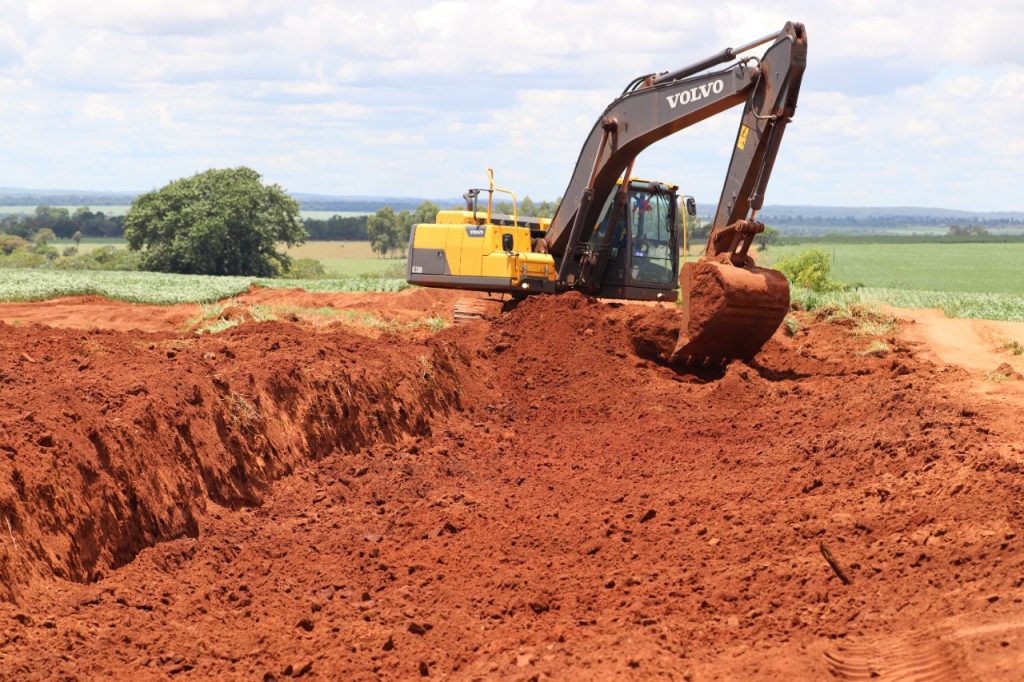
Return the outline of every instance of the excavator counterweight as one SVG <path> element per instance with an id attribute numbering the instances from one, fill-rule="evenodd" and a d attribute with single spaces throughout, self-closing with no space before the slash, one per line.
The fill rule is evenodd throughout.
<path id="1" fill-rule="evenodd" d="M 764 226 L 757 218 L 784 131 L 793 116 L 806 63 L 807 39 L 803 24 L 788 22 L 780 31 L 674 71 L 637 77 L 601 114 L 584 143 L 560 205 L 551 220 L 519 218 L 513 201 L 513 216 L 493 214 L 493 192 L 511 192 L 495 187 L 492 174 L 489 189 L 468 191 L 466 211 L 441 211 L 434 225 L 415 225 L 410 239 L 409 282 L 420 285 L 528 295 L 576 290 L 599 297 L 674 301 L 681 286 L 685 319 L 672 360 L 677 363 L 713 363 L 753 357 L 780 326 L 789 308 L 789 285 L 782 273 L 757 267 L 747 251 Z M 634 161 L 645 147 L 739 104 L 744 106 L 730 163 L 704 253 L 697 262 L 679 265 L 679 204 L 675 185 L 633 178 Z M 746 51 L 771 42 L 762 57 L 740 56 Z M 481 192 L 489 193 L 486 213 L 476 203 Z M 716 71 L 708 70 L 729 62 L 733 64 Z"/>

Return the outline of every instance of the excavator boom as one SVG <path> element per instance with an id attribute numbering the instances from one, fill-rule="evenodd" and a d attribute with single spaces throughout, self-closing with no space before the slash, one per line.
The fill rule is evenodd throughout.
<path id="1" fill-rule="evenodd" d="M 605 204 L 620 178 L 630 173 L 634 160 L 643 149 L 672 134 L 739 104 L 744 106 L 729 168 L 702 260 L 684 265 L 680 277 L 686 319 L 673 358 L 679 362 L 713 362 L 753 356 L 781 324 L 789 305 L 788 283 L 779 272 L 757 267 L 747 252 L 755 235 L 765 228 L 756 219 L 786 126 L 793 115 L 806 62 L 806 33 L 802 24 L 788 22 L 781 31 L 736 49 L 730 49 L 674 72 L 637 78 L 601 115 L 584 144 L 562 202 L 544 238 L 543 248 L 558 259 L 558 281 L 564 286 L 600 281 L 602 273 L 592 271 L 603 262 L 593 256 L 590 239 Z M 700 72 L 735 59 L 742 52 L 768 42 L 772 43 L 760 59 L 747 57 L 724 69 L 707 73 Z"/>

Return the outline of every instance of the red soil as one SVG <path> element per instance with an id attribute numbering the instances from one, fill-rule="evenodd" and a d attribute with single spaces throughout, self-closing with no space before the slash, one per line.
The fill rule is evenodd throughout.
<path id="1" fill-rule="evenodd" d="M 11 601 L 0 606 L 0 678 L 50 677 L 409 678 L 801 678 L 944 674 L 951 678 L 1003 678 L 1022 665 L 1024 431 L 1017 406 L 954 392 L 967 373 L 921 359 L 899 338 L 884 358 L 860 354 L 868 342 L 843 325 L 805 320 L 795 338 L 777 335 L 754 362 L 700 375 L 678 373 L 657 360 L 671 350 L 679 320 L 673 309 L 605 305 L 569 295 L 528 300 L 497 321 L 444 330 L 427 340 L 388 335 L 373 340 L 338 329 L 317 333 L 285 323 L 252 323 L 209 337 L 0 326 L 0 581 Z"/>
<path id="2" fill-rule="evenodd" d="M 32 324 L 81 329 L 105 329 L 123 331 L 155 331 L 184 332 L 203 316 L 203 305 L 187 304 L 171 306 L 139 305 L 109 300 L 95 295 L 54 299 L 42 302 L 20 303 L 0 303 L 0 321 L 13 325 Z M 388 320 L 407 321 L 433 315 L 450 320 L 452 303 L 460 296 L 459 292 L 433 289 L 408 289 L 396 294 L 378 293 L 345 294 L 315 293 L 299 289 L 267 289 L 254 287 L 249 291 L 226 301 L 242 310 L 251 305 L 262 305 L 285 310 L 330 308 L 367 311 Z"/>

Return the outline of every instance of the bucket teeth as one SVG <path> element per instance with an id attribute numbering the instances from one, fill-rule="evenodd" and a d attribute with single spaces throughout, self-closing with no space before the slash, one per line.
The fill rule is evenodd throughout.
<path id="1" fill-rule="evenodd" d="M 680 282 L 684 297 L 684 322 L 672 358 L 672 363 L 692 365 L 696 362 L 719 364 L 734 359 L 751 359 L 778 329 L 789 309 L 789 287 L 785 276 L 777 271 L 758 267 L 740 267 L 711 260 L 702 260 L 683 265 Z"/>

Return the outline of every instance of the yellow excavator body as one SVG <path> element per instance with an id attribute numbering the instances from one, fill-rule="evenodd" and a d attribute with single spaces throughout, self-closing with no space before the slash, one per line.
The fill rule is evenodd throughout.
<path id="1" fill-rule="evenodd" d="M 551 221 L 544 219 L 530 219 L 529 224 L 514 224 L 510 216 L 493 215 L 489 223 L 485 212 L 461 210 L 439 211 L 434 224 L 417 224 L 411 236 L 408 281 L 416 285 L 500 292 L 518 292 L 529 293 L 554 291 L 557 274 L 553 257 L 546 253 L 532 251 L 532 232 L 543 232 Z"/>

